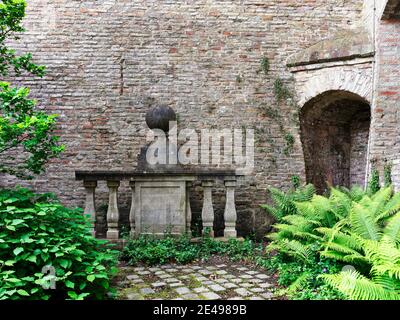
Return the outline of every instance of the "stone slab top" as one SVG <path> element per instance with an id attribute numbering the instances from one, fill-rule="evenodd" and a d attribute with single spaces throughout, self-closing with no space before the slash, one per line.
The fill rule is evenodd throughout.
<path id="1" fill-rule="evenodd" d="M 118 171 L 86 170 L 79 170 L 75 171 L 75 180 L 94 181 L 114 181 L 142 179 L 147 178 L 151 179 L 158 178 L 183 178 L 188 181 L 201 180 L 212 180 L 216 179 L 231 180 L 235 180 L 237 176 L 242 176 L 233 170 L 209 169 L 210 170 L 199 169 L 188 171 L 184 170 L 170 171 L 162 171 L 158 172 L 154 171 L 149 172 L 141 171 L 143 172 L 133 171 Z"/>

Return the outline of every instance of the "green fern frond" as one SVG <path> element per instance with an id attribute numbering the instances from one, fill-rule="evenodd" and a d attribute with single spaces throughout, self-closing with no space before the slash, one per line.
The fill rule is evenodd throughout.
<path id="1" fill-rule="evenodd" d="M 376 221 L 381 221 L 379 220 L 387 218 L 391 216 L 392 216 L 400 211 L 400 193 L 396 193 L 386 204 L 381 212 L 381 213 L 376 216 Z"/>
<path id="2" fill-rule="evenodd" d="M 386 289 L 381 285 L 363 276 L 357 271 L 344 271 L 340 273 L 332 275 L 321 275 L 320 277 L 329 285 L 343 293 L 344 295 L 353 300 L 399 300 L 400 296 L 399 294 Z"/>
<path id="3" fill-rule="evenodd" d="M 312 202 L 296 202 L 294 203 L 299 214 L 300 214 L 306 218 L 312 220 L 320 220 L 320 216 L 319 216 L 318 212 Z"/>
<path id="4" fill-rule="evenodd" d="M 339 230 L 332 228 L 317 228 L 316 231 L 324 235 L 325 235 L 329 242 L 327 243 L 334 241 L 339 244 L 343 246 L 347 246 L 351 249 L 356 250 L 354 251 L 361 250 L 362 248 L 362 242 L 360 242 L 359 238 L 342 232 Z"/>
<path id="5" fill-rule="evenodd" d="M 349 193 L 351 200 L 357 202 L 361 200 L 362 198 L 366 193 L 362 187 L 358 185 L 353 185 Z"/>
<path id="6" fill-rule="evenodd" d="M 389 237 L 394 241 L 398 243 L 400 243 L 400 213 L 397 213 L 397 214 L 389 219 L 385 227 L 384 226 L 383 234 L 388 237 Z"/>
<path id="7" fill-rule="evenodd" d="M 284 239 L 279 243 L 280 247 L 280 250 L 291 256 L 296 257 L 301 260 L 305 262 L 311 261 L 310 260 L 312 255 L 312 251 L 308 246 L 303 244 L 296 240 L 292 240 Z"/>
<path id="8" fill-rule="evenodd" d="M 293 194 L 292 199 L 295 202 L 304 202 L 309 201 L 312 199 L 316 192 L 315 186 L 311 184 L 307 184 L 307 185 L 299 189 Z"/>
<path id="9" fill-rule="evenodd" d="M 303 288 L 307 282 L 312 276 L 309 272 L 308 272 L 307 271 L 303 273 L 289 286 L 286 291 L 288 294 L 292 294 L 297 292 Z"/>
<path id="10" fill-rule="evenodd" d="M 392 187 L 387 187 L 381 189 L 372 196 L 371 197 L 371 201 L 369 205 L 368 206 L 369 211 L 376 217 L 380 215 L 383 211 L 385 207 L 385 206 L 390 199 L 392 195 L 393 192 Z"/>
<path id="11" fill-rule="evenodd" d="M 274 207 L 266 204 L 263 204 L 259 206 L 264 209 L 267 213 L 271 215 L 278 221 L 280 221 L 281 220 L 283 216 L 281 212 Z"/>
<path id="12" fill-rule="evenodd" d="M 354 203 L 352 208 L 350 212 L 350 219 L 353 231 L 360 236 L 366 239 L 379 240 L 380 234 L 379 228 L 375 221 L 373 213 L 369 210 L 363 206 L 357 203 Z"/>

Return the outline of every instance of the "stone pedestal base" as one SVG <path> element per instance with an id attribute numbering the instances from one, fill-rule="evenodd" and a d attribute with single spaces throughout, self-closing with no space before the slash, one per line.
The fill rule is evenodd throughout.
<path id="1" fill-rule="evenodd" d="M 187 205 L 188 198 L 187 193 L 187 182 L 195 180 L 194 176 L 173 175 L 161 176 L 149 176 L 135 177 L 131 183 L 135 183 L 134 201 L 135 205 L 134 208 L 135 228 L 134 235 L 145 234 L 150 234 L 158 236 L 162 236 L 166 234 L 179 235 L 187 232 L 187 210 L 191 207 Z"/>
<path id="2" fill-rule="evenodd" d="M 231 229 L 225 228 L 224 233 L 224 237 L 227 238 L 236 238 L 237 236 L 237 232 L 235 228 L 229 228 Z"/>
<path id="3" fill-rule="evenodd" d="M 119 231 L 117 230 L 109 230 L 111 231 L 107 231 L 106 236 L 107 239 L 119 239 Z"/>

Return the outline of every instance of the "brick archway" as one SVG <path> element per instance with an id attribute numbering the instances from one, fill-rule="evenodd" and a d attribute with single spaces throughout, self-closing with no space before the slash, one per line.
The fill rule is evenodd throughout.
<path id="1" fill-rule="evenodd" d="M 327 184 L 344 186 L 349 187 L 355 184 L 364 185 L 368 151 L 368 144 L 371 116 L 370 103 L 362 95 L 343 90 L 328 90 L 309 100 L 303 107 L 300 114 L 301 139 L 303 147 L 307 182 L 314 184 L 318 192 L 323 194 L 327 189 Z"/>
<path id="2" fill-rule="evenodd" d="M 373 90 L 372 77 L 360 72 L 354 71 L 332 71 L 327 69 L 322 72 L 318 72 L 306 81 L 299 90 L 299 105 L 304 106 L 309 101 L 325 92 L 334 91 L 342 91 L 351 92 L 359 96 L 371 104 Z"/>

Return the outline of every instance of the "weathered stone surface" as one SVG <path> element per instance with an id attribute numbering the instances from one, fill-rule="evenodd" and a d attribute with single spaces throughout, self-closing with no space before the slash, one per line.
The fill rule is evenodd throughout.
<path id="1" fill-rule="evenodd" d="M 194 180 L 194 176 L 167 176 L 135 178 L 135 234 L 147 234 L 149 233 L 161 236 L 168 232 L 172 234 L 184 234 L 186 230 L 187 207 L 186 202 L 187 198 L 186 193 L 187 192 L 186 181 Z"/>
<path id="2" fill-rule="evenodd" d="M 269 294 L 267 299 L 274 298 L 267 287 L 273 286 L 273 284 L 257 278 L 247 279 L 250 282 L 234 283 L 234 280 L 239 276 L 241 272 L 229 265 L 222 264 L 211 268 L 216 272 L 223 269 L 228 271 L 220 275 L 213 281 L 206 278 L 198 279 L 194 276 L 194 270 L 208 269 L 208 266 L 190 265 L 184 267 L 176 265 L 168 265 L 168 268 L 159 267 L 172 276 L 164 281 L 161 277 L 166 274 L 159 274 L 159 268 L 139 268 L 135 272 L 133 268 L 124 268 L 123 272 L 127 274 L 126 279 L 133 279 L 133 281 L 118 282 L 118 296 L 122 299 L 130 299 L 134 300 L 145 299 L 173 299 L 177 298 L 189 300 L 198 299 L 226 299 L 240 295 L 242 299 L 265 299 L 262 294 Z M 251 268 L 245 272 L 251 272 L 253 277 L 266 274 L 259 270 L 254 270 Z M 193 271 L 193 275 L 189 276 L 182 271 L 189 268 Z M 264 282 L 250 283 L 255 280 Z M 134 280 L 140 280 L 140 283 L 135 283 Z"/>

